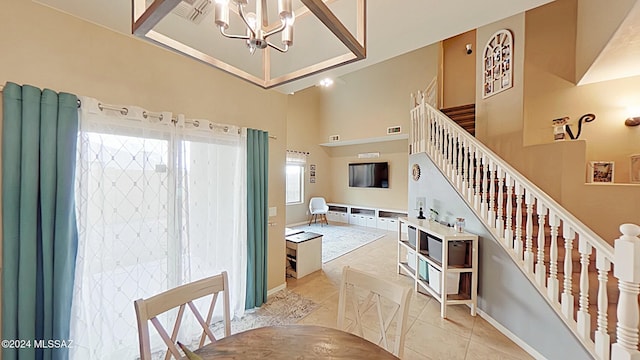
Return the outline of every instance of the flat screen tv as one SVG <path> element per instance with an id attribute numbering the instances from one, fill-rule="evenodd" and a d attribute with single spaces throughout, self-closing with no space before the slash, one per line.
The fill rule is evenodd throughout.
<path id="1" fill-rule="evenodd" d="M 388 162 L 376 162 L 374 163 L 353 163 L 349 164 L 349 187 L 355 187 L 384 188 L 389 188 L 388 175 Z"/>

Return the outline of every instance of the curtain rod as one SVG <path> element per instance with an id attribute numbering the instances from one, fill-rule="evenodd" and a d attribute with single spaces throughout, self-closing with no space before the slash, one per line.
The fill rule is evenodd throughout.
<path id="1" fill-rule="evenodd" d="M 103 109 L 107 109 L 122 112 L 120 113 L 126 116 L 128 112 L 128 108 L 121 106 L 99 103 L 98 107 L 102 111 Z M 155 117 L 162 120 L 164 114 L 144 111 L 142 116 L 146 118 L 149 117 Z M 193 124 L 197 126 L 199 125 L 199 121 L 195 120 L 196 121 L 186 120 L 185 122 Z M 269 135 L 269 139 L 277 140 L 277 136 L 273 135 Z M 78 97 L 77 104 L 78 108 L 82 107 L 81 106 L 81 101 Z M 0 92 L 2 92 L 4 88 L 4 84 L 0 84 Z M 177 119 L 176 117 L 172 117 L 172 121 L 176 121 Z"/>

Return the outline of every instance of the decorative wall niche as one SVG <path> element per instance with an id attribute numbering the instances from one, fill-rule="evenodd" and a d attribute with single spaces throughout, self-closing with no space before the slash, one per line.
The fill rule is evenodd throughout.
<path id="1" fill-rule="evenodd" d="M 483 56 L 483 98 L 487 98 L 498 93 L 513 87 L 513 38 L 512 33 L 508 30 L 504 29 L 496 32 L 488 41 L 484 49 Z"/>

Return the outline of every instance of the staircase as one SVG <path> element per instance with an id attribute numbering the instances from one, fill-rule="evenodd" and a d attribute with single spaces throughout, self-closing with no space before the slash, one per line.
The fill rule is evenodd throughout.
<path id="1" fill-rule="evenodd" d="M 572 215 L 550 197 L 476 139 L 467 131 L 418 96 L 416 105 L 411 111 L 410 153 L 426 153 L 521 269 L 526 276 L 593 357 L 599 359 L 626 359 L 640 357 L 638 323 L 639 318 L 638 299 L 640 285 L 640 225 L 626 224 L 621 226 L 622 235 L 615 243 L 615 249 Z"/>
<path id="2" fill-rule="evenodd" d="M 464 105 L 442 109 L 440 111 L 473 136 L 475 136 L 475 104 L 467 104 L 469 105 Z"/>

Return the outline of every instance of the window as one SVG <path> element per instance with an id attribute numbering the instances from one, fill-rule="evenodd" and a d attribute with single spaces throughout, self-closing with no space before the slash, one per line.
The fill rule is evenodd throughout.
<path id="1" fill-rule="evenodd" d="M 304 172 L 306 164 L 306 158 L 309 153 L 299 151 L 287 150 L 286 157 L 286 204 L 299 204 L 304 203 L 305 196 L 304 191 Z"/>
<path id="2" fill-rule="evenodd" d="M 246 136 L 235 131 L 223 131 L 209 124 L 197 128 L 182 120 L 176 124 L 143 117 L 141 112 L 131 111 L 127 119 L 91 107 L 96 102 L 83 99 L 76 174 L 76 200 L 79 234 L 71 325 L 71 336 L 78 344 L 70 353 L 71 359 L 134 359 L 139 355 L 133 300 L 146 298 L 170 288 L 227 270 L 229 274 L 231 310 L 232 315 L 241 316 L 244 311 L 246 275 L 246 161 Z M 185 313 L 186 326 L 179 336 L 190 342 L 195 319 Z M 163 349 L 161 338 L 152 331 L 152 352 Z M 174 318 L 170 315 L 160 321 L 172 323 Z M 171 119 L 171 114 L 165 113 L 164 119 Z"/>
<path id="3" fill-rule="evenodd" d="M 286 204 L 298 204 L 304 202 L 304 164 L 288 164 L 286 167 Z"/>

